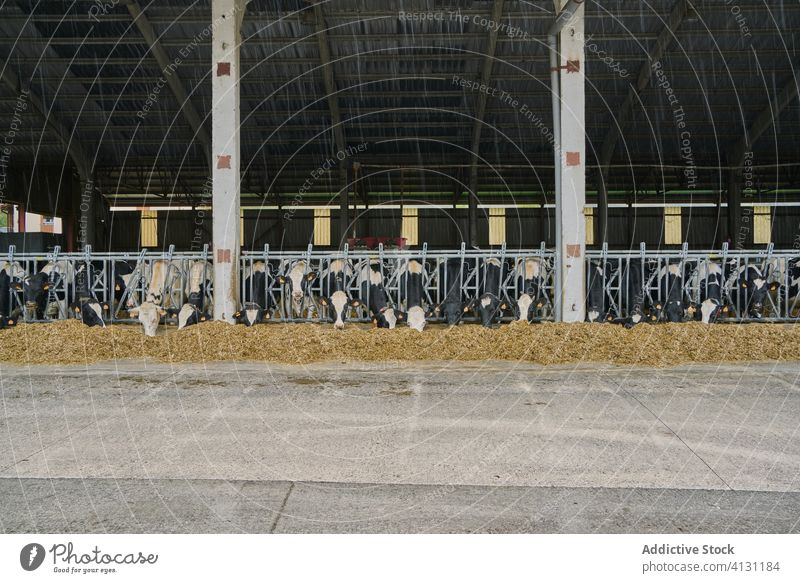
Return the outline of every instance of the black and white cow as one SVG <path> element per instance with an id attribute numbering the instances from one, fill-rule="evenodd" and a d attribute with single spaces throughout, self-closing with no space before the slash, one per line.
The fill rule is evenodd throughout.
<path id="1" fill-rule="evenodd" d="M 516 300 L 515 315 L 519 322 L 532 322 L 545 304 L 543 293 L 540 285 L 543 277 L 541 260 L 537 258 L 528 258 L 516 268 L 514 276 L 517 282 L 517 287 L 519 294 Z"/>
<path id="2" fill-rule="evenodd" d="M 5 269 L 0 269 L 0 329 L 13 326 L 16 324 L 16 320 L 11 314 L 11 278 Z"/>
<path id="3" fill-rule="evenodd" d="M 113 261 L 113 268 L 114 270 L 112 295 L 107 297 L 114 297 L 114 305 L 119 305 L 131 284 L 134 268 L 128 261 Z M 127 307 L 132 307 L 136 305 L 136 295 L 132 289 L 127 298 Z"/>
<path id="4" fill-rule="evenodd" d="M 149 280 L 146 289 L 145 301 L 139 305 L 128 309 L 129 315 L 139 320 L 143 327 L 146 336 L 155 336 L 161 318 L 166 315 L 171 308 L 175 308 L 179 304 L 181 292 L 180 287 L 174 285 L 180 274 L 181 266 L 180 261 L 156 260 L 146 266 L 145 272 L 149 274 Z"/>
<path id="5" fill-rule="evenodd" d="M 103 316 L 103 312 L 108 306 L 101 305 L 91 291 L 91 285 L 93 274 L 93 268 L 91 263 L 81 262 L 75 271 L 75 290 L 76 296 L 75 301 L 71 306 L 76 318 L 80 320 L 89 327 L 98 326 L 105 327 L 105 322 Z"/>
<path id="6" fill-rule="evenodd" d="M 327 270 L 322 273 L 321 279 L 322 295 L 319 300 L 321 305 L 326 306 L 329 318 L 333 322 L 335 329 L 342 329 L 352 308 L 360 306 L 362 302 L 357 298 L 350 297 L 347 288 L 347 282 L 352 275 L 353 265 L 348 261 L 338 259 L 331 261 Z"/>
<path id="7" fill-rule="evenodd" d="M 734 309 L 738 317 L 742 317 L 746 314 L 755 319 L 759 319 L 763 317 L 764 304 L 767 299 L 769 291 L 768 277 L 759 266 L 751 265 L 743 265 L 736 267 L 736 260 L 732 260 L 726 267 L 726 283 Z"/>
<path id="8" fill-rule="evenodd" d="M 212 308 L 206 305 L 206 294 L 213 281 L 213 266 L 209 261 L 196 260 L 189 263 L 185 289 L 187 300 L 177 313 L 178 321 L 178 330 L 210 319 L 209 313 Z"/>
<path id="9" fill-rule="evenodd" d="M 461 323 L 465 313 L 470 307 L 466 300 L 463 289 L 464 274 L 469 268 L 469 263 L 465 259 L 462 270 L 462 261 L 458 258 L 450 258 L 440 264 L 437 274 L 437 282 L 439 294 L 441 301 L 439 305 L 435 307 L 434 314 L 443 315 L 446 323 L 451 326 Z"/>
<path id="10" fill-rule="evenodd" d="M 272 316 L 271 305 L 271 297 L 267 292 L 267 272 L 268 266 L 262 261 L 256 261 L 252 266 L 248 266 L 244 274 L 244 297 L 243 308 L 236 313 L 237 322 L 250 326 L 261 323 L 265 320 L 269 320 Z"/>
<path id="11" fill-rule="evenodd" d="M 589 265 L 587 276 L 588 280 L 586 318 L 589 323 L 601 323 L 605 322 L 609 311 L 609 305 L 605 289 L 606 282 L 611 276 L 613 272 L 612 266 L 608 261 L 604 262 L 600 261 L 596 262 L 592 261 Z"/>
<path id="12" fill-rule="evenodd" d="M 650 266 L 639 258 L 621 262 L 622 266 L 620 276 L 621 301 L 625 316 L 619 320 L 614 320 L 615 323 L 620 323 L 629 329 L 636 325 L 648 321 L 647 308 L 647 296 L 645 288 L 645 284 L 650 278 L 652 272 Z M 654 322 L 658 319 L 658 314 L 649 314 L 649 321 Z"/>
<path id="13" fill-rule="evenodd" d="M 484 261 L 483 266 L 483 273 L 481 290 L 481 294 L 474 303 L 474 309 L 484 327 L 490 327 L 497 322 L 503 310 L 506 306 L 501 297 L 501 293 L 503 266 L 500 260 L 495 258 L 489 258 Z"/>
<path id="14" fill-rule="evenodd" d="M 684 321 L 688 304 L 687 297 L 684 288 L 684 279 L 681 266 L 677 264 L 670 264 L 660 268 L 657 274 L 658 280 L 658 287 L 661 299 L 655 305 L 657 319 L 661 322 L 665 321 L 675 323 Z"/>
<path id="15" fill-rule="evenodd" d="M 361 274 L 361 298 L 367 298 L 367 306 L 374 324 L 380 328 L 394 329 L 398 321 L 403 319 L 403 315 L 392 306 L 384 285 L 380 260 L 373 260 L 363 266 Z"/>
<path id="16" fill-rule="evenodd" d="M 400 269 L 400 275 L 401 295 L 405 302 L 405 307 L 406 321 L 408 326 L 422 333 L 427 322 L 422 300 L 423 292 L 423 274 L 424 268 L 422 263 L 415 259 L 410 259 L 406 265 L 402 265 Z"/>
<path id="17" fill-rule="evenodd" d="M 705 260 L 700 262 L 692 277 L 692 287 L 699 287 L 699 306 L 692 306 L 695 318 L 706 324 L 714 323 L 725 309 L 724 304 L 724 289 L 725 283 L 722 266 L 718 263 L 710 260 Z"/>
<path id="18" fill-rule="evenodd" d="M 279 282 L 285 286 L 290 297 L 290 312 L 292 317 L 298 318 L 302 316 L 305 299 L 310 297 L 310 289 L 313 282 L 319 274 L 308 270 L 308 265 L 306 260 L 298 260 L 291 264 L 287 263 L 283 264 L 285 269 L 284 274 L 279 277 Z"/>
<path id="19" fill-rule="evenodd" d="M 27 276 L 20 282 L 13 283 L 12 287 L 17 290 L 23 292 L 23 296 L 26 312 L 26 318 L 39 320 L 44 319 L 47 308 L 47 303 L 49 295 L 49 291 L 52 285 L 49 273 L 40 272 L 33 275 Z"/>

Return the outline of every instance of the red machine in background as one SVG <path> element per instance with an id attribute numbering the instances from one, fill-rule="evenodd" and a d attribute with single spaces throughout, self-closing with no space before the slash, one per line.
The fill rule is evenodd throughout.
<path id="1" fill-rule="evenodd" d="M 369 250 L 378 249 L 379 245 L 383 244 L 384 249 L 406 249 L 407 245 L 407 239 L 402 237 L 386 237 L 366 236 L 362 237 L 348 238 L 347 242 L 350 249 L 365 249 Z"/>

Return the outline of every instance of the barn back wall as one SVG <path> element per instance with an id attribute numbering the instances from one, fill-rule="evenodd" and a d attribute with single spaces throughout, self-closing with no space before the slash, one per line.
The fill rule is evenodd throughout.
<path id="1" fill-rule="evenodd" d="M 267 243 L 274 249 L 296 250 L 306 248 L 313 240 L 314 221 L 313 210 L 299 209 L 292 214 L 290 219 L 282 219 L 278 210 L 244 211 L 244 249 L 260 249 Z M 609 246 L 613 249 L 637 248 L 640 242 L 665 248 L 663 208 L 609 208 Z M 211 215 L 209 211 L 200 219 L 195 211 L 158 211 L 158 247 L 174 244 L 176 250 L 187 251 L 211 242 Z M 506 243 L 509 248 L 537 248 L 543 240 L 550 247 L 554 246 L 555 227 L 553 209 L 506 209 Z M 467 209 L 419 209 L 419 243 L 427 242 L 430 248 L 458 248 L 466 235 Z M 728 238 L 724 207 L 720 217 L 714 207 L 692 208 L 682 208 L 682 236 L 692 249 L 715 248 Z M 359 214 L 357 228 L 358 235 L 400 237 L 402 223 L 400 210 L 375 208 Z M 111 214 L 110 250 L 132 251 L 140 248 L 140 213 L 119 211 Z M 800 207 L 773 207 L 772 238 L 776 248 L 792 249 L 800 242 Z M 331 208 L 331 242 L 335 247 L 340 240 L 338 211 Z M 488 248 L 489 233 L 488 222 L 482 214 L 479 224 L 479 240 Z M 754 248 L 752 229 L 744 233 L 744 247 Z"/>

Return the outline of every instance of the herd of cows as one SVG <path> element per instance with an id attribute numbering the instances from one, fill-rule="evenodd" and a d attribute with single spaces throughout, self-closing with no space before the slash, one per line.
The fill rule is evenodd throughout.
<path id="1" fill-rule="evenodd" d="M 630 327 L 642 322 L 681 322 L 697 320 L 707 324 L 716 322 L 726 315 L 741 320 L 761 320 L 767 311 L 773 316 L 781 304 L 791 317 L 800 297 L 800 258 L 786 260 L 767 259 L 759 263 L 748 263 L 735 258 L 727 261 L 704 259 L 694 262 L 649 261 L 640 259 L 595 261 L 589 265 L 587 299 L 587 320 L 591 322 L 610 321 Z"/>
<path id="2" fill-rule="evenodd" d="M 348 319 L 369 320 L 377 327 L 392 329 L 402 324 L 421 332 L 429 321 L 454 325 L 473 320 L 489 328 L 509 319 L 532 323 L 552 316 L 553 271 L 551 262 L 541 257 L 492 258 L 476 257 L 449 257 L 436 260 L 413 258 L 383 260 L 374 258 L 317 260 L 291 259 L 247 262 L 242 270 L 241 309 L 232 316 L 247 327 L 279 318 L 283 321 L 329 320 L 337 330 L 344 327 Z M 88 326 L 103 326 L 112 321 L 139 320 L 147 336 L 154 336 L 160 324 L 176 320 L 179 329 L 209 319 L 213 309 L 213 265 L 208 261 L 195 259 L 130 261 L 114 260 L 94 261 L 62 259 L 24 266 L 16 261 L 0 261 L 0 329 L 23 321 L 43 321 L 75 317 Z M 587 275 L 587 322 L 611 322 L 631 327 L 640 323 L 699 321 L 712 324 L 724 316 L 760 319 L 779 295 L 796 300 L 800 294 L 800 260 L 765 261 L 758 265 L 736 259 L 724 262 L 707 259 L 691 263 L 636 259 L 590 260 Z"/>

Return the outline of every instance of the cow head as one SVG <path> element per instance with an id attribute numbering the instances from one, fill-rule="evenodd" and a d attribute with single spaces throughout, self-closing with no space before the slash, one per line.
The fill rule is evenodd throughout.
<path id="1" fill-rule="evenodd" d="M 41 311 L 47 298 L 47 294 L 52 285 L 49 278 L 49 274 L 41 272 L 34 275 L 25 277 L 21 284 L 17 282 L 11 285 L 15 289 L 23 291 L 23 296 L 26 308 L 37 312 Z"/>
<path id="2" fill-rule="evenodd" d="M 210 315 L 202 310 L 198 305 L 188 302 L 183 305 L 179 310 L 172 308 L 165 311 L 171 315 L 177 315 L 178 321 L 178 331 L 188 326 L 194 325 L 206 321 L 210 319 Z"/>
<path id="3" fill-rule="evenodd" d="M 500 315 L 508 306 L 492 294 L 483 294 L 478 300 L 473 302 L 473 309 L 479 317 L 481 321 L 481 325 L 485 327 L 491 327 L 496 320 Z"/>
<path id="4" fill-rule="evenodd" d="M 461 323 L 463 316 L 472 309 L 472 302 L 466 303 L 457 300 L 453 301 L 448 300 L 443 303 L 435 307 L 432 313 L 435 316 L 443 316 L 446 323 L 450 326 L 454 326 Z"/>
<path id="5" fill-rule="evenodd" d="M 426 325 L 426 314 L 422 307 L 418 306 L 409 308 L 405 318 L 409 327 L 418 331 L 421 333 Z"/>
<path id="6" fill-rule="evenodd" d="M 516 320 L 522 322 L 532 322 L 539 310 L 543 309 L 544 303 L 541 299 L 537 300 L 533 294 L 529 293 L 521 293 L 514 306 L 514 315 Z"/>
<path id="7" fill-rule="evenodd" d="M 658 302 L 655 306 L 657 313 L 657 320 L 674 323 L 683 322 L 685 318 L 685 308 L 682 300 L 668 300 L 666 303 Z"/>
<path id="8" fill-rule="evenodd" d="M 108 310 L 108 304 L 102 304 L 91 298 L 81 298 L 70 306 L 76 318 L 89 327 L 98 326 L 105 327 L 105 322 L 103 318 L 103 312 Z"/>
<path id="9" fill-rule="evenodd" d="M 244 324 L 249 327 L 261 323 L 265 320 L 271 319 L 272 313 L 268 310 L 261 308 L 261 306 L 255 303 L 248 303 L 250 302 L 244 304 L 243 309 L 236 312 L 234 316 L 237 322 Z"/>
<path id="10" fill-rule="evenodd" d="M 767 280 L 759 273 L 742 281 L 742 285 L 747 289 L 750 297 L 750 316 L 756 318 L 761 318 L 763 313 L 763 309 L 769 290 L 769 286 Z"/>
<path id="11" fill-rule="evenodd" d="M 379 328 L 394 329 L 399 321 L 402 319 L 402 313 L 397 311 L 391 307 L 385 307 L 373 315 L 373 323 Z"/>
<path id="12" fill-rule="evenodd" d="M 690 308 L 690 313 L 695 313 L 695 310 L 699 315 L 700 321 L 705 324 L 715 323 L 725 309 L 720 301 L 716 299 L 706 299 L 701 303 L 699 307 L 693 304 Z"/>
<path id="13" fill-rule="evenodd" d="M 336 329 L 343 329 L 346 319 L 351 308 L 360 306 L 360 301 L 357 299 L 350 299 L 344 291 L 335 291 L 330 298 L 320 298 L 320 303 L 328 308 L 329 316 Z"/>
<path id="14" fill-rule="evenodd" d="M 301 312 L 303 299 L 312 283 L 319 275 L 315 272 L 311 272 L 305 273 L 305 262 L 297 262 L 286 274 L 279 276 L 278 280 L 281 285 L 285 286 L 291 298 L 293 313 L 298 316 Z"/>
<path id="15" fill-rule="evenodd" d="M 155 337 L 160 320 L 167 312 L 164 308 L 151 302 L 145 302 L 139 306 L 128 310 L 129 315 L 137 319 L 142 323 L 144 330 L 145 336 Z"/>

